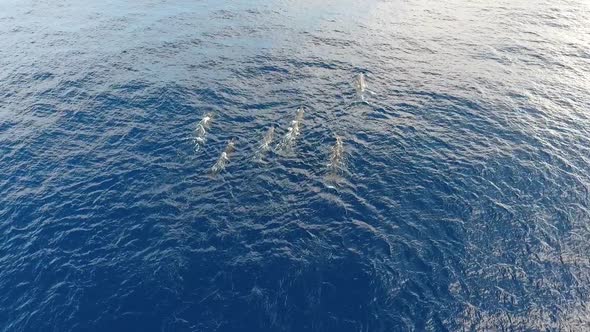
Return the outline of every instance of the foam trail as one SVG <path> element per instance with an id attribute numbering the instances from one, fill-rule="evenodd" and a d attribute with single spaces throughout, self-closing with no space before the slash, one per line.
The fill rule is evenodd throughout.
<path id="1" fill-rule="evenodd" d="M 195 152 L 197 152 L 205 145 L 206 141 L 207 131 L 209 128 L 212 121 L 212 113 L 207 113 L 197 124 L 195 128 L 195 132 L 193 140 L 194 144 Z"/>
<path id="2" fill-rule="evenodd" d="M 262 161 L 262 159 L 266 153 L 267 152 L 271 149 L 271 145 L 274 137 L 274 133 L 275 129 L 272 125 L 267 131 L 263 138 L 262 142 L 260 144 L 257 149 L 255 159 L 259 161 Z"/>
<path id="3" fill-rule="evenodd" d="M 297 137 L 300 135 L 300 131 L 301 125 L 303 118 L 305 112 L 303 107 L 299 107 L 295 120 L 291 120 L 291 125 L 288 129 L 286 134 L 283 137 L 281 141 L 277 144 L 276 149 L 278 151 L 284 151 L 292 148 L 295 142 Z"/>
<path id="4" fill-rule="evenodd" d="M 230 160 L 229 158 L 231 154 L 235 151 L 235 143 L 234 139 L 233 139 L 228 142 L 228 143 L 225 149 L 222 153 L 217 161 L 211 168 L 211 175 L 215 175 L 219 173 L 225 169 L 227 165 L 227 164 Z"/>

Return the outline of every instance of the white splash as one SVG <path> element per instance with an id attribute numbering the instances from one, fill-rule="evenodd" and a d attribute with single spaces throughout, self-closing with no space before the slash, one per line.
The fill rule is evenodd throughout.
<path id="1" fill-rule="evenodd" d="M 195 152 L 197 152 L 205 145 L 206 141 L 207 133 L 212 121 L 212 113 L 207 113 L 197 124 L 195 128 L 194 136 L 193 140 Z"/>

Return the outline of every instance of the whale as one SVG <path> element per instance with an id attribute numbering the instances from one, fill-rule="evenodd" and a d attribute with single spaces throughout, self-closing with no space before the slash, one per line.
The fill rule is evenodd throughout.
<path id="1" fill-rule="evenodd" d="M 301 132 L 301 126 L 303 119 L 305 111 L 304 107 L 300 107 L 297 112 L 295 119 L 291 121 L 290 126 L 287 130 L 287 132 L 276 146 L 275 151 L 280 152 L 285 151 L 292 148 L 297 138 Z"/>
<path id="2" fill-rule="evenodd" d="M 231 153 L 232 154 L 235 150 L 235 139 L 231 139 L 228 143 L 226 147 L 214 165 L 211 167 L 210 172 L 211 175 L 216 175 L 218 174 L 225 169 L 230 160 Z"/>
<path id="3" fill-rule="evenodd" d="M 274 126 L 269 127 L 269 128 L 264 136 L 262 141 L 259 146 L 259 150 L 262 151 L 268 151 L 270 148 L 274 137 L 274 133 L 275 129 Z"/>
<path id="4" fill-rule="evenodd" d="M 331 189 L 338 190 L 338 188 L 342 183 L 342 176 L 345 171 L 346 153 L 342 137 L 338 135 L 335 135 L 335 142 L 332 146 L 330 150 L 329 160 L 326 165 L 326 173 L 325 177 L 326 181 L 326 188 Z"/>
<path id="5" fill-rule="evenodd" d="M 271 145 L 274 138 L 274 134 L 275 130 L 274 126 L 270 126 L 272 127 L 269 127 L 264 136 L 262 140 L 258 146 L 256 150 L 255 157 L 254 157 L 256 161 L 262 161 L 262 159 L 266 153 L 270 150 L 271 150 Z"/>
<path id="6" fill-rule="evenodd" d="M 366 81 L 366 77 L 364 73 L 360 73 L 355 77 L 354 82 L 354 86 L 358 95 L 360 96 L 362 101 L 365 102 L 365 96 L 367 92 L 371 95 L 375 95 L 376 94 L 368 89 L 368 85 Z"/>
<path id="7" fill-rule="evenodd" d="M 365 77 L 366 76 L 362 73 L 361 73 L 357 75 L 355 81 L 355 87 L 357 91 L 357 93 L 362 94 L 360 95 L 364 94 L 367 89 L 367 85 Z"/>
<path id="8" fill-rule="evenodd" d="M 329 160 L 327 166 L 329 170 L 333 173 L 341 173 L 344 161 L 344 156 L 345 154 L 343 141 L 341 136 L 335 135 L 336 140 L 334 144 L 331 149 Z"/>

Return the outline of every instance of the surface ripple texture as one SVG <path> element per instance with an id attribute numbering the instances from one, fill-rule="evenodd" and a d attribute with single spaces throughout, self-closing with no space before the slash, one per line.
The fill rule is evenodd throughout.
<path id="1" fill-rule="evenodd" d="M 0 331 L 590 331 L 590 94 L 590 3 L 581 0 L 451 1 L 418 0 L 236 1 L 140 0 L 136 1 L 4 0 L 0 4 Z M 306 109 L 288 149 L 276 150 L 301 106 Z M 195 149 L 195 128 L 207 113 L 211 115 L 203 145 Z M 235 145 L 218 175 L 209 172 L 232 138 Z M 272 147 L 261 153 L 259 148 L 271 125 L 275 127 Z M 359 97 L 354 79 L 363 73 L 369 92 Z"/>

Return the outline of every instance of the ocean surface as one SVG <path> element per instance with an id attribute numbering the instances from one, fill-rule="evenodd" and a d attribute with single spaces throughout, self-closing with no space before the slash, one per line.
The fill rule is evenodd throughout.
<path id="1" fill-rule="evenodd" d="M 409 0 L 367 1 L 256 0 L 236 1 L 140 0 L 136 1 L 0 0 L 0 331 L 590 331 L 590 3 L 582 0 L 532 1 Z M 213 175 L 211 169 L 232 138 L 236 146 L 224 169 Z M 287 149 L 277 149 L 302 106 L 305 112 Z M 270 150 L 260 153 L 259 146 L 270 127 L 276 128 Z M 360 95 L 355 89 L 355 77 L 364 73 L 368 91 Z M 211 118 L 201 145 L 197 125 L 208 113 Z M 342 141 L 342 153 L 335 156 L 337 136 Z"/>

